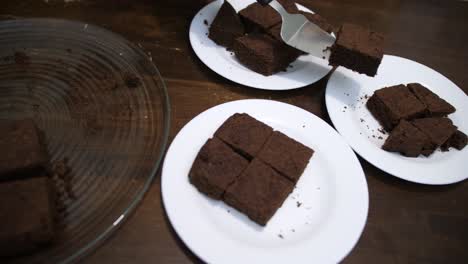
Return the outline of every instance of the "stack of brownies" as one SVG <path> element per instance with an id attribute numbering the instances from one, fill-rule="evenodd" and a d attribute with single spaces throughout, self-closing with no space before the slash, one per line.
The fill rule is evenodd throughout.
<path id="1" fill-rule="evenodd" d="M 461 150 L 467 145 L 467 136 L 455 126 L 447 116 L 457 110 L 446 101 L 419 83 L 412 83 L 407 85 L 398 85 L 377 90 L 369 99 L 366 104 L 367 107 L 372 114 L 390 134 L 382 148 L 387 151 L 398 152 L 409 157 L 416 157 L 420 155 L 429 156 L 439 147 L 444 151 L 448 151 L 451 147 Z"/>
<path id="2" fill-rule="evenodd" d="M 225 0 L 210 27 L 209 34 L 209 38 L 219 45 L 226 47 L 229 50 L 233 50 L 238 60 L 244 65 L 255 72 L 268 76 L 287 69 L 290 63 L 296 60 L 303 52 L 287 45 L 283 42 L 280 35 L 282 20 L 280 15 L 270 6 L 263 6 L 257 3 L 254 3 L 237 13 L 233 7 Z M 300 13 L 304 15 L 311 21 L 319 26 L 325 31 L 331 33 L 335 28 L 317 14 L 313 14 L 299 11 L 293 0 L 278 0 L 285 8 L 290 13 Z"/>
<path id="3" fill-rule="evenodd" d="M 199 191 L 216 200 L 221 200 L 245 214 L 251 219 L 264 227 L 291 192 L 304 171 L 314 151 L 308 147 L 271 128 L 267 125 L 246 114 L 235 114 L 226 120 L 216 132 L 213 138 L 209 139 L 201 149 L 193 164 L 189 174 L 189 180 Z"/>
<path id="4" fill-rule="evenodd" d="M 32 120 L 24 120 L 14 121 L 6 120 L 0 122 L 0 148 L 2 152 L 0 158 L 0 257 L 8 257 L 29 252 L 51 242 L 55 234 L 54 214 L 55 210 L 54 199 L 54 190 L 51 180 L 48 176 L 47 169 L 49 161 L 46 150 L 41 140 L 42 136 Z"/>

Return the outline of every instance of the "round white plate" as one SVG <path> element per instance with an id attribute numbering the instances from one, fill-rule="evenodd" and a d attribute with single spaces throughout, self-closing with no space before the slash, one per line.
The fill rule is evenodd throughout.
<path id="1" fill-rule="evenodd" d="M 343 259 L 356 244 L 365 226 L 368 209 L 368 191 L 365 176 L 356 155 L 335 130 L 315 115 L 294 106 L 278 102 L 265 100 L 242 100 L 219 105 L 202 113 L 189 122 L 177 135 L 167 153 L 162 172 L 162 198 L 169 219 L 178 235 L 195 254 L 208 263 L 334 263 Z M 202 146 L 226 119 L 235 113 L 246 113 L 314 149 L 315 153 L 293 192 L 265 227 L 259 226 L 237 211 L 220 201 L 215 201 L 200 193 L 189 182 L 188 177 L 189 171 L 196 156 Z"/>
<path id="2" fill-rule="evenodd" d="M 211 69 L 220 75 L 230 80 L 250 87 L 271 90 L 288 90 L 303 87 L 316 82 L 326 76 L 332 68 L 327 61 L 308 55 L 300 56 L 287 70 L 287 72 L 281 72 L 268 77 L 257 73 L 247 68 L 238 62 L 233 53 L 228 51 L 223 47 L 218 45 L 208 38 L 209 26 L 214 19 L 223 1 L 219 0 L 209 4 L 200 10 L 195 16 L 191 23 L 189 35 L 191 44 L 193 49 L 201 61 Z M 230 0 L 230 2 L 238 12 L 256 0 Z M 304 11 L 313 12 L 302 6 L 298 5 L 299 9 Z M 205 20 L 209 22 L 207 26 Z"/>
<path id="3" fill-rule="evenodd" d="M 372 95 L 375 90 L 388 86 L 418 82 L 422 84 L 456 107 L 457 111 L 449 116 L 454 123 L 462 131 L 468 134 L 468 98 L 461 89 L 448 79 L 439 73 L 423 65 L 413 61 L 395 56 L 385 55 L 376 76 L 372 78 L 351 71 L 342 67 L 338 68 L 332 75 L 327 85 L 326 96 L 326 106 L 331 119 L 335 127 L 357 153 L 377 167 L 395 176 L 412 182 L 433 185 L 450 184 L 468 179 L 468 147 L 461 151 L 453 149 L 448 152 L 437 151 L 429 157 L 421 156 L 417 158 L 404 157 L 398 153 L 393 153 L 382 150 L 381 147 L 388 135 L 384 135 L 379 131 L 381 127 L 365 106 L 368 97 Z"/>

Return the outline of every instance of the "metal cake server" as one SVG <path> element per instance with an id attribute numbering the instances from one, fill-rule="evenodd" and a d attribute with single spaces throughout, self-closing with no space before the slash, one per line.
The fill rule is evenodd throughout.
<path id="1" fill-rule="evenodd" d="M 291 46 L 317 57 L 328 60 L 330 55 L 329 47 L 333 45 L 336 39 L 331 35 L 310 21 L 304 16 L 300 14 L 289 14 L 277 0 L 258 0 L 256 1 L 262 5 L 269 5 L 277 11 L 281 15 L 282 19 L 281 37 L 285 43 Z"/>

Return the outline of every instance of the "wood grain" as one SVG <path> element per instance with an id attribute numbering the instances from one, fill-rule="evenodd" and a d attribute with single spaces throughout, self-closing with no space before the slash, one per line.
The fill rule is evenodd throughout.
<path id="1" fill-rule="evenodd" d="M 324 92 L 328 76 L 319 82 L 299 90 L 283 92 L 260 91 L 244 87 L 220 77 L 201 63 L 191 49 L 188 39 L 188 28 L 193 15 L 209 1 L 205 0 L 181 0 L 161 1 L 157 0 L 81 1 L 66 4 L 58 0 L 47 3 L 41 0 L 3 0 L 0 9 L 0 19 L 9 19 L 19 17 L 55 17 L 80 20 L 99 25 L 118 33 L 139 44 L 152 56 L 167 84 L 172 106 L 172 117 L 170 141 L 189 120 L 204 110 L 221 103 L 244 98 L 267 98 L 286 102 L 303 108 L 317 115 L 330 123 L 324 104 Z M 449 186 L 425 186 L 409 183 L 392 177 L 361 159 L 368 183 L 370 194 L 370 207 L 367 225 L 357 246 L 343 263 L 468 263 L 468 205 L 468 181 Z M 463 1 L 415 0 L 404 1 L 396 0 L 328 0 L 303 0 L 299 2 L 338 25 L 346 21 L 356 23 L 386 33 L 386 53 L 401 56 L 420 62 L 442 73 L 468 93 L 468 26 L 468 3 Z M 183 244 L 170 226 L 161 203 L 159 172 L 144 200 L 127 223 L 98 249 L 81 262 L 85 263 L 180 263 L 201 262 Z"/>

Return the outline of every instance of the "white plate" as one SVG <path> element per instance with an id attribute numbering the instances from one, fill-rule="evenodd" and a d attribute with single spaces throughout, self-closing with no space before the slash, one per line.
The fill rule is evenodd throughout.
<path id="1" fill-rule="evenodd" d="M 189 122 L 179 133 L 168 150 L 162 172 L 162 198 L 169 219 L 178 235 L 191 250 L 207 263 L 334 263 L 343 259 L 356 244 L 364 228 L 368 210 L 368 192 L 366 180 L 359 162 L 354 153 L 337 132 L 321 119 L 302 109 L 283 103 L 265 100 L 241 100 L 216 106 L 202 113 Z M 310 147 L 316 151 L 294 191 L 265 227 L 259 226 L 240 213 L 220 201 L 213 200 L 198 192 L 188 181 L 188 173 L 197 154 L 202 146 L 225 120 L 235 113 L 246 113 Z"/>
<path id="2" fill-rule="evenodd" d="M 257 73 L 247 68 L 238 62 L 233 53 L 228 51 L 223 47 L 218 45 L 208 38 L 209 26 L 205 25 L 205 20 L 210 24 L 214 19 L 223 1 L 219 0 L 209 4 L 200 10 L 195 16 L 191 23 L 189 35 L 191 44 L 193 49 L 201 61 L 211 69 L 220 75 L 230 80 L 250 87 L 271 90 L 285 90 L 303 87 L 316 82 L 328 74 L 332 67 L 328 66 L 328 62 L 310 55 L 299 57 L 286 72 L 281 72 L 268 77 Z M 236 10 L 240 10 L 256 1 L 252 0 L 230 0 L 230 2 Z M 302 6 L 298 5 L 299 9 L 304 11 L 313 12 Z"/>
<path id="3" fill-rule="evenodd" d="M 358 154 L 377 167 L 395 176 L 412 182 L 433 185 L 450 184 L 468 179 L 468 147 L 461 151 L 453 149 L 448 152 L 436 152 L 428 158 L 421 156 L 417 158 L 405 157 L 397 153 L 392 153 L 380 149 L 387 137 L 377 130 L 381 127 L 375 118 L 370 114 L 365 105 L 366 101 L 365 95 L 371 96 L 375 90 L 388 86 L 418 82 L 422 84 L 456 107 L 457 111 L 449 116 L 454 123 L 462 131 L 468 134 L 468 98 L 461 89 L 448 79 L 439 73 L 419 63 L 406 59 L 394 56 L 385 55 L 376 77 L 372 78 L 351 71 L 342 67 L 338 68 L 332 75 L 327 85 L 326 96 L 326 105 L 331 119 L 336 128 Z"/>

